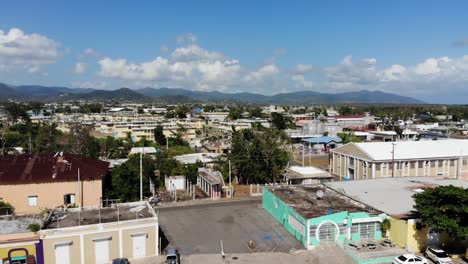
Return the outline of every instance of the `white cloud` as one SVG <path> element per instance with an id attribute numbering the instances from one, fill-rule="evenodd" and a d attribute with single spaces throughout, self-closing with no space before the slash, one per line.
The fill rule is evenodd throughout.
<path id="1" fill-rule="evenodd" d="M 102 58 L 102 54 L 101 56 L 98 52 L 91 48 L 87 48 L 78 54 L 78 59 L 91 58 Z"/>
<path id="2" fill-rule="evenodd" d="M 177 36 L 177 43 L 180 44 L 194 43 L 197 42 L 198 39 L 196 35 L 192 33 L 188 32 L 190 33 L 184 33 Z"/>
<path id="3" fill-rule="evenodd" d="M 86 70 L 87 64 L 83 62 L 77 62 L 75 65 L 75 70 L 74 70 L 76 74 L 81 74 L 85 72 Z"/>
<path id="4" fill-rule="evenodd" d="M 176 49 L 172 52 L 172 56 L 173 60 L 178 61 L 183 61 L 204 60 L 219 60 L 223 58 L 222 54 L 218 52 L 210 52 L 202 48 L 197 45 L 191 45 L 187 47 L 180 47 Z"/>
<path id="5" fill-rule="evenodd" d="M 0 30 L 0 70 L 14 71 L 15 70 L 25 70 L 32 73 L 40 72 L 40 67 L 49 64 L 54 63 L 60 56 L 59 44 L 55 41 L 37 33 L 27 34 L 17 28 L 13 28 L 6 32 Z"/>

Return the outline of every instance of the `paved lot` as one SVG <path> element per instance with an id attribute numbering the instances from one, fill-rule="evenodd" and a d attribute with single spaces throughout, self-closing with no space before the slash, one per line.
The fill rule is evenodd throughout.
<path id="1" fill-rule="evenodd" d="M 288 252 L 303 249 L 302 245 L 283 228 L 275 219 L 262 209 L 259 200 L 244 200 L 242 201 L 187 206 L 168 208 L 159 208 L 160 226 L 170 243 L 169 247 L 174 247 L 178 249 L 182 255 L 201 254 L 221 254 L 221 240 L 226 254 L 239 253 L 266 252 Z M 253 240 L 255 246 L 252 251 L 248 246 L 249 240 Z"/>
<path id="2" fill-rule="evenodd" d="M 305 250 L 297 251 L 293 253 L 273 252 L 244 253 L 238 254 L 228 254 L 224 259 L 218 254 L 203 254 L 197 255 L 181 256 L 181 264 L 219 264 L 225 264 L 281 264 L 300 263 L 329 264 L 355 264 L 355 262 L 348 257 L 338 248 L 334 245 L 326 245 L 309 251 Z M 164 262 L 164 257 L 162 256 L 142 259 L 132 260 L 131 264 L 145 264 L 153 263 L 158 264 Z"/>

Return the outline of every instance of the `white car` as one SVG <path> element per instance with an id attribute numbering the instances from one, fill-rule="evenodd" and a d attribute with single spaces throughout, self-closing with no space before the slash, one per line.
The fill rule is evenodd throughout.
<path id="1" fill-rule="evenodd" d="M 405 254 L 397 257 L 393 260 L 393 264 L 428 264 L 428 260 L 422 257 L 416 256 L 412 254 Z"/>
<path id="2" fill-rule="evenodd" d="M 449 256 L 446 253 L 446 252 L 440 249 L 439 249 L 428 247 L 425 252 L 424 254 L 427 258 L 432 260 L 433 261 L 437 264 L 448 264 L 453 263 Z"/>

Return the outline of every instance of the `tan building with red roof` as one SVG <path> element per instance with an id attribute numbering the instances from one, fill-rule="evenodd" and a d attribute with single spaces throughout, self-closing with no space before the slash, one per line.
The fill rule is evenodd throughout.
<path id="1" fill-rule="evenodd" d="M 99 206 L 102 195 L 102 180 L 108 171 L 109 163 L 99 160 L 84 158 L 77 155 L 66 153 L 48 154 L 5 155 L 0 157 L 0 199 L 13 205 L 17 214 L 37 214 L 43 209 L 69 205 L 80 206 Z"/>

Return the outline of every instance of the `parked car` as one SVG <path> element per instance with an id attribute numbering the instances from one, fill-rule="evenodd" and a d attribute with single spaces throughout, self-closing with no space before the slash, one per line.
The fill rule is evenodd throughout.
<path id="1" fill-rule="evenodd" d="M 112 264 L 130 264 L 130 263 L 127 258 L 117 258 L 119 259 L 114 259 L 112 262 Z"/>
<path id="2" fill-rule="evenodd" d="M 416 256 L 412 254 L 405 254 L 397 257 L 393 260 L 393 264 L 428 264 L 428 260 L 422 257 Z"/>
<path id="3" fill-rule="evenodd" d="M 452 261 L 445 251 L 444 251 L 440 249 L 428 247 L 425 252 L 424 254 L 426 258 L 430 259 L 436 263 L 439 264 L 452 263 Z"/>
<path id="4" fill-rule="evenodd" d="M 177 249 L 170 249 L 166 250 L 166 259 L 165 263 L 168 264 L 180 264 L 180 255 Z"/>

